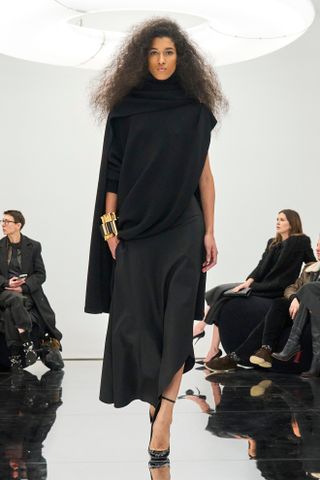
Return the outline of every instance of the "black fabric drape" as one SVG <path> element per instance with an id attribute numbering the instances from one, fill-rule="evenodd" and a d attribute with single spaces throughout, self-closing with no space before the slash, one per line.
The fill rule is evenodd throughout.
<path id="1" fill-rule="evenodd" d="M 209 147 L 211 131 L 217 122 L 211 111 L 197 100 L 185 94 L 175 73 L 165 81 L 155 80 L 150 73 L 142 85 L 132 90 L 110 113 L 107 121 L 93 222 L 87 282 L 85 311 L 89 313 L 109 312 L 111 299 L 114 266 L 115 262 L 99 231 L 100 217 L 105 211 L 105 197 L 108 183 L 113 182 L 118 195 L 117 204 L 119 239 L 128 240 L 148 237 L 169 229 L 189 205 L 192 195 L 195 194 L 201 208 L 199 186 L 199 181 Z M 195 318 L 202 318 L 203 314 L 205 281 L 206 275 L 202 272 L 199 284 Z M 116 141 L 115 124 L 122 135 L 122 143 L 120 151 L 110 160 L 110 154 Z M 112 174 L 108 176 L 108 169 L 112 165 Z"/>

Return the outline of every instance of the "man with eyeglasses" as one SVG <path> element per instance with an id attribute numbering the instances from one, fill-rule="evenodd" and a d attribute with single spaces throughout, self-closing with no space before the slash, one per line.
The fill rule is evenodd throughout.
<path id="1" fill-rule="evenodd" d="M 36 362 L 39 353 L 42 362 L 49 368 L 56 370 L 63 368 L 63 362 L 60 351 L 61 349 L 60 342 L 62 335 L 55 325 L 55 315 L 43 291 L 42 286 L 46 278 L 46 274 L 41 252 L 41 244 L 21 234 L 21 230 L 25 223 L 24 217 L 20 211 L 14 210 L 8 210 L 3 213 L 2 226 L 4 236 L 0 241 L 0 331 L 4 336 L 6 346 L 9 352 L 10 365 L 13 370 L 18 371 Z"/>

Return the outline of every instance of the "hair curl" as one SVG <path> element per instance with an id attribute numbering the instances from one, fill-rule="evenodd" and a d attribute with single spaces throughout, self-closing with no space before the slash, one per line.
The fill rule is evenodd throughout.
<path id="1" fill-rule="evenodd" d="M 154 17 L 133 27 L 111 62 L 99 76 L 91 99 L 91 103 L 100 120 L 104 119 L 109 111 L 127 95 L 131 89 L 140 85 L 148 74 L 148 54 L 152 41 L 156 37 L 169 37 L 175 45 L 177 53 L 177 60 L 176 73 L 180 83 L 186 93 L 204 103 L 218 118 L 228 107 L 228 103 L 222 92 L 217 76 L 211 65 L 207 62 L 194 43 L 175 21 L 165 17 Z"/>

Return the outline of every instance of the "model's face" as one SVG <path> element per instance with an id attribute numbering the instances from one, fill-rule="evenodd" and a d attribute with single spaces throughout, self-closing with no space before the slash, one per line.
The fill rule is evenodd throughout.
<path id="1" fill-rule="evenodd" d="M 175 45 L 172 40 L 168 37 L 155 37 L 152 42 L 150 48 L 148 52 L 148 68 L 150 73 L 158 80 L 166 80 L 173 74 L 176 69 L 177 59 L 177 54 L 176 50 Z"/>
<path id="2" fill-rule="evenodd" d="M 320 261 L 320 239 L 319 239 L 316 246 L 316 255 L 318 260 Z"/>
<path id="3" fill-rule="evenodd" d="M 19 223 L 15 223 L 14 218 L 10 215 L 3 215 L 2 224 L 3 235 L 11 235 L 19 232 L 21 227 L 21 224 Z"/>
<path id="4" fill-rule="evenodd" d="M 291 228 L 288 220 L 285 214 L 281 212 L 282 213 L 279 213 L 277 217 L 276 228 L 277 233 L 286 238 L 287 237 L 291 234 L 290 233 Z"/>

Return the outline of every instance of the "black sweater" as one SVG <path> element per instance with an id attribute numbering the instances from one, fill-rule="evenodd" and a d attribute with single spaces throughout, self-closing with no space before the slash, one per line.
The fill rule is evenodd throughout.
<path id="1" fill-rule="evenodd" d="M 273 239 L 269 239 L 266 248 L 258 265 L 247 277 L 255 279 L 251 286 L 253 293 L 260 296 L 273 297 L 277 297 L 282 295 L 285 288 L 296 280 L 299 275 L 301 269 L 302 263 L 306 263 L 316 261 L 311 245 L 310 238 L 304 235 L 293 235 L 280 243 L 275 245 L 270 248 Z"/>

